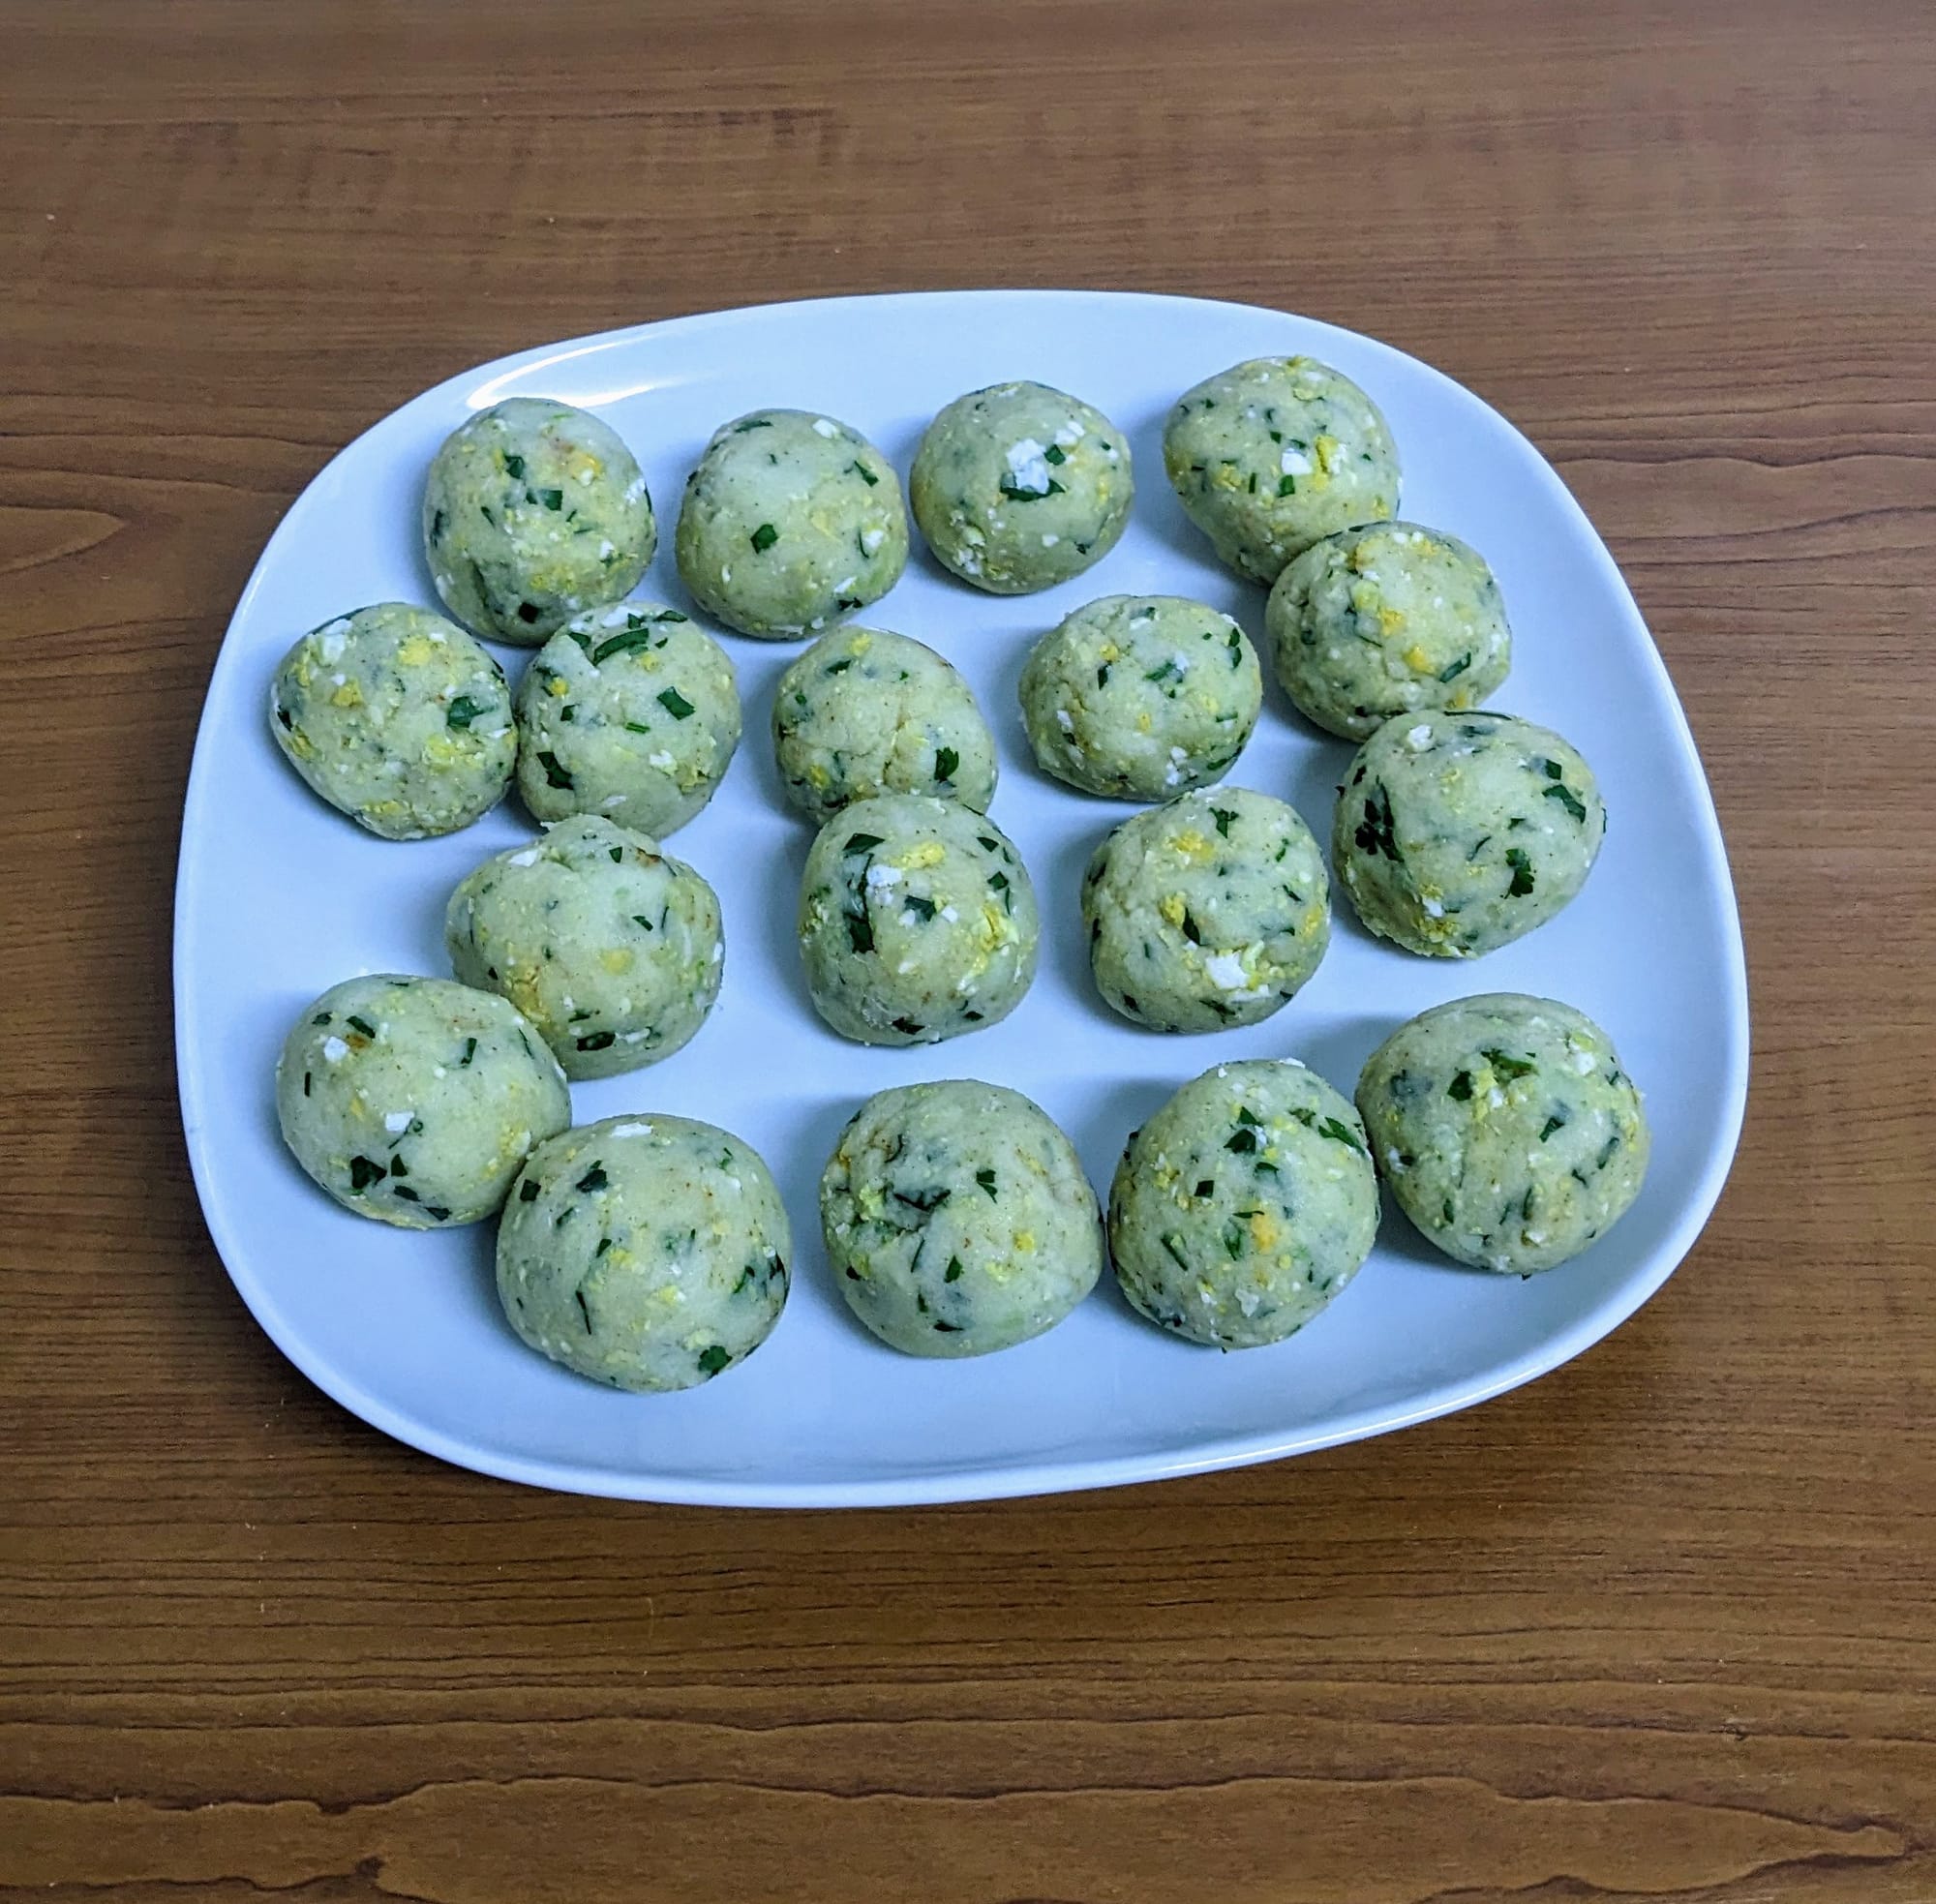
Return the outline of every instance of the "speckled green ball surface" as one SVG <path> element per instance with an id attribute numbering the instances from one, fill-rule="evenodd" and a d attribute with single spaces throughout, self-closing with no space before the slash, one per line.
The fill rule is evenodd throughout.
<path id="1" fill-rule="evenodd" d="M 957 1080 L 889 1089 L 868 1100 L 846 1127 L 821 1179 L 820 1205 L 825 1245 L 839 1287 L 858 1319 L 885 1342 L 910 1354 L 942 1358 L 985 1354 L 1038 1336 L 1061 1321 L 1095 1285 L 1104 1262 L 1103 1231 L 1097 1198 L 1067 1137 L 1036 1104 L 1013 1090 L 977 1081 Z"/>
<path id="2" fill-rule="evenodd" d="M 1414 952 L 1437 956 L 1474 956 L 1511 942 L 1554 917 L 1580 891 L 1599 851 L 1607 819 L 1594 777 L 1582 756 L 1558 735 L 1517 717 L 1476 710 L 1399 716 L 1384 724 L 1361 747 L 1346 774 L 1334 824 L 1333 860 L 1338 876 L 1366 927 Z"/>
<path id="3" fill-rule="evenodd" d="M 1128 1299 L 1152 1321 L 1194 1342 L 1228 1349 L 1281 1341 L 1304 1325 L 1344 1288 L 1371 1252 L 1378 1221 L 1378 1190 L 1360 1120 L 1349 1102 L 1303 1065 L 1286 1058 L 1222 1065 L 1185 1085 L 1129 1140 L 1109 1195 L 1108 1235 L 1118 1280 Z"/>
<path id="4" fill-rule="evenodd" d="M 854 801 L 885 793 L 926 793 L 984 811 L 993 797 L 998 771 L 995 744 L 967 681 L 950 662 L 919 642 L 886 631 L 853 628 L 829 633 L 802 653 L 783 674 L 776 689 L 771 723 L 776 761 L 789 801 L 810 818 L 820 822 Z"/>
<path id="5" fill-rule="evenodd" d="M 751 411 L 717 430 L 688 479 L 674 541 L 680 579 L 706 612 L 740 632 L 767 639 L 789 639 L 829 628 L 887 594 L 903 573 L 909 548 L 906 513 L 894 469 L 875 447 L 850 426 L 815 412 L 776 408 Z"/>
<path id="6" fill-rule="evenodd" d="M 1164 442 L 1165 468 L 1188 517 L 1209 537 L 1219 557 L 1241 575 L 1270 586 L 1290 560 L 1319 539 L 1348 527 L 1391 518 L 1398 511 L 1400 464 L 1388 427 L 1374 401 L 1346 377 L 1310 357 L 1250 359 L 1200 382 L 1179 399 L 1166 424 Z"/>
<path id="7" fill-rule="evenodd" d="M 635 1392 L 670 1392 L 702 1383 L 748 1356 L 771 1333 L 787 1300 L 791 1234 L 783 1205 L 766 1164 L 745 1143 L 709 1123 L 643 1112 L 570 1130 L 537 1149 L 506 1203 L 497 1241 L 497 1287 L 506 1317 L 523 1341 L 554 1361 L 594 1380 Z"/>
<path id="8" fill-rule="evenodd" d="M 1300 816 L 1285 802 L 1244 788 L 1193 793 L 1128 819 L 1101 843 L 1089 863 L 1082 886 L 1081 909 L 1095 981 L 1104 1001 L 1136 1022 L 1165 1032 L 1204 1032 L 1258 1022 L 1281 1009 L 1314 975 L 1329 944 L 1328 880 L 1320 849 Z"/>
<path id="9" fill-rule="evenodd" d="M 1312 546 L 1286 566 L 1270 591 L 1265 617 L 1276 677 L 1301 713 L 1330 733 L 1360 741 L 1398 713 L 1474 708 L 1500 685 L 1510 668 L 1510 633 L 1500 591 L 1484 558 L 1454 536 L 1411 524 L 1392 522 L 1345 530 Z"/>
<path id="10" fill-rule="evenodd" d="M 454 617 L 476 635 L 525 645 L 538 645 L 574 614 L 623 598 L 643 576 L 656 548 L 657 527 L 645 478 L 629 449 L 607 424 L 589 412 L 550 400 L 513 398 L 477 413 L 450 434 L 431 464 L 421 511 L 425 556 L 439 595 Z"/>
<path id="11" fill-rule="evenodd" d="M 958 577 L 993 594 L 1017 594 L 1047 589 L 1088 569 L 1115 546 L 1128 521 L 1134 491 L 1128 440 L 1099 409 L 1040 382 L 1019 381 L 996 385 L 959 397 L 937 414 L 923 437 L 910 472 L 910 495 L 916 520 L 935 559 Z"/>
<path id="12" fill-rule="evenodd" d="M 297 640 L 280 664 L 270 688 L 270 731 L 279 748 L 309 786 L 330 804 L 382 838 L 416 839 L 451 832 L 469 825 L 503 798 L 517 744 L 506 680 L 495 659 L 463 630 L 428 610 L 383 602 L 333 620 Z"/>
<path id="13" fill-rule="evenodd" d="M 607 1076 L 657 1062 L 682 1047 L 702 1026 L 717 996 L 724 965 L 720 909 L 711 885 L 689 866 L 661 853 L 652 840 L 594 816 L 578 816 L 551 826 L 538 840 L 486 860 L 455 889 L 445 912 L 445 941 L 455 973 L 464 982 L 500 992 L 526 1013 L 573 1079 Z"/>
<path id="14" fill-rule="evenodd" d="M 815 1009 L 834 1031 L 864 1043 L 895 1045 L 938 1042 L 997 1023 L 1017 1005 L 1035 976 L 1040 923 L 1032 883 L 1016 849 L 991 821 L 957 802 L 919 795 L 886 795 L 854 802 L 825 824 L 809 850 L 802 884 L 798 934 Z"/>
<path id="15" fill-rule="evenodd" d="M 1407 1218 L 1431 1243 L 1463 1263 L 1497 1272 L 1528 1275 L 1567 1261 L 1607 1231 L 1631 1205 L 1645 1178 L 1650 1141 L 1639 1092 L 1621 1068 L 1609 1036 L 1581 1011 L 1555 1001 L 1515 993 L 1463 998 L 1426 1012 L 1396 1030 L 1366 1063 L 1356 1096 L 1383 1176 Z"/>
<path id="16" fill-rule="evenodd" d="M 536 1032 L 504 998 L 447 981 L 399 975 L 377 975 L 345 981 L 307 1006 L 283 1044 L 276 1068 L 276 1102 L 282 1135 L 303 1169 L 338 1202 L 359 1214 L 408 1228 L 438 1228 L 472 1223 L 496 1213 L 533 1146 L 568 1125 L 571 1107 L 564 1075 Z"/>
<path id="17" fill-rule="evenodd" d="M 590 812 L 659 840 L 695 816 L 710 801 L 727 771 L 741 734 L 741 710 L 733 667 L 719 644 L 680 612 L 655 603 L 633 601 L 590 612 L 568 622 L 530 661 L 516 695 L 519 791 L 531 815 L 545 823 Z"/>
<path id="18" fill-rule="evenodd" d="M 1083 791 L 1123 799 L 1159 800 L 1222 777 L 1248 741 L 1261 710 L 1262 684 L 1258 659 L 1247 637 L 1231 617 L 1186 597 L 1138 595 L 1103 597 L 1073 612 L 1032 650 L 1018 683 L 1022 715 L 1034 754 L 1044 771 Z"/>

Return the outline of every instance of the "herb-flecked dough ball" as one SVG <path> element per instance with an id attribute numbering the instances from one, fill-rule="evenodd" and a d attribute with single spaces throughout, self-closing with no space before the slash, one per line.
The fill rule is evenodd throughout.
<path id="1" fill-rule="evenodd" d="M 1351 740 L 1367 739 L 1384 720 L 1401 713 L 1473 708 L 1498 687 L 1509 670 L 1511 642 L 1501 595 L 1489 566 L 1476 551 L 1443 531 L 1394 522 L 1346 530 L 1318 542 L 1289 562 L 1273 586 L 1265 610 L 1277 680 L 1304 715 L 1325 730 Z"/>
<path id="2" fill-rule="evenodd" d="M 278 746 L 306 783 L 327 802 L 380 837 L 408 840 L 453 832 L 472 823 L 502 799 L 517 748 L 505 678 L 494 658 L 464 631 L 437 615 L 404 604 L 384 602 L 334 619 L 296 641 L 276 671 L 270 695 L 270 731 Z"/>
<path id="3" fill-rule="evenodd" d="M 1282 1008 L 1313 977 L 1329 942 L 1328 881 L 1320 849 L 1300 816 L 1284 801 L 1242 788 L 1192 793 L 1126 820 L 1101 843 L 1089 863 L 1082 886 L 1081 909 L 1096 983 L 1104 1000 L 1134 1021 L 1165 1032 L 1205 1032 L 1260 1021 Z"/>
<path id="4" fill-rule="evenodd" d="M 1559 736 L 1515 716 L 1475 710 L 1396 716 L 1366 740 L 1349 768 L 1336 811 L 1332 854 L 1339 878 L 1366 927 L 1413 952 L 1466 958 L 1498 948 L 1552 919 L 1579 892 L 1594 862 L 1605 831 L 1605 809 L 1592 772 L 1581 755 Z"/>
<path id="5" fill-rule="evenodd" d="M 534 655 L 517 691 L 518 789 L 530 813 L 544 823 L 590 812 L 659 840 L 700 812 L 719 786 L 741 739 L 741 710 L 732 664 L 719 645 L 678 610 L 639 600 L 590 612 L 569 622 Z"/>
<path id="6" fill-rule="evenodd" d="M 474 1223 L 497 1212 L 533 1145 L 566 1128 L 571 1112 L 564 1075 L 532 1026 L 503 998 L 448 981 L 393 974 L 351 979 L 326 991 L 302 1012 L 284 1043 L 276 1068 L 276 1102 L 283 1137 L 305 1171 L 346 1209 L 404 1227 L 436 1228 Z"/>
<path id="7" fill-rule="evenodd" d="M 1157 1324 L 1200 1344 L 1226 1348 L 1259 1346 L 1290 1336 L 1327 1305 L 1353 1277 L 1373 1248 L 1378 1218 L 1376 1182 L 1359 1117 L 1347 1100 L 1295 1060 L 1256 1060 L 1220 1066 L 1185 1085 L 1129 1140 L 1115 1175 L 1109 1202 L 1109 1240 L 1118 1281 L 1131 1303 Z"/>
<path id="8" fill-rule="evenodd" d="M 902 576 L 908 550 L 907 520 L 896 474 L 878 449 L 848 425 L 811 411 L 765 408 L 741 417 L 716 431 L 688 479 L 674 541 L 680 578 L 703 610 L 741 633 L 778 641 L 820 632 L 883 597 Z"/>
<path id="9" fill-rule="evenodd" d="M 1036 970 L 1040 927 L 1033 886 L 1014 845 L 991 821 L 957 802 L 919 795 L 885 795 L 855 802 L 826 822 L 809 850 L 802 884 L 798 934 L 815 1009 L 832 1029 L 863 1043 L 895 1045 L 937 1042 L 994 1024 L 1009 1014 L 1027 990 Z"/>
<path id="10" fill-rule="evenodd" d="M 493 856 L 459 884 L 446 906 L 445 941 L 455 973 L 464 982 L 500 992 L 526 1013 L 572 1078 L 607 1076 L 657 1062 L 682 1047 L 702 1026 L 718 994 L 724 964 L 718 899 L 708 882 L 689 866 L 660 852 L 654 841 L 595 816 L 577 816 L 551 826 L 537 841 Z"/>
<path id="11" fill-rule="evenodd" d="M 701 1384 L 750 1355 L 770 1335 L 787 1300 L 791 1235 L 783 1205 L 765 1162 L 740 1139 L 710 1124 L 658 1113 L 638 1113 L 570 1130 L 534 1152 L 505 1206 L 497 1240 L 497 1287 L 505 1315 L 523 1342 L 580 1375 L 632 1392 L 668 1392 Z"/>
<path id="12" fill-rule="evenodd" d="M 1623 1070 L 1609 1036 L 1585 1013 L 1560 1002 L 1519 994 L 1491 994 L 1461 999 L 1426 1012 L 1396 1030 L 1366 1063 L 1356 1096 L 1382 1173 L 1406 1216 L 1431 1243 L 1463 1263 L 1501 1273 L 1532 1274 L 1571 1259 L 1618 1222 L 1642 1189 L 1650 1140 L 1638 1091 Z"/>
<path id="13" fill-rule="evenodd" d="M 1163 439 L 1165 470 L 1187 516 L 1208 536 L 1220 558 L 1240 574 L 1269 587 L 1289 561 L 1317 540 L 1344 529 L 1395 516 L 1400 493 L 1400 463 L 1386 421 L 1372 399 L 1348 378 L 1310 357 L 1250 359 L 1204 380 L 1177 400 Z"/>
<path id="14" fill-rule="evenodd" d="M 773 703 L 772 731 L 776 761 L 790 802 L 818 822 L 855 801 L 884 793 L 926 793 L 985 812 L 993 795 L 998 771 L 994 741 L 967 681 L 950 662 L 919 642 L 886 631 L 851 627 L 827 634 L 796 659 L 780 679 Z"/>
<path id="15" fill-rule="evenodd" d="M 1261 671 L 1250 642 L 1233 619 L 1200 602 L 1173 596 L 1110 596 L 1075 609 L 1032 650 L 1019 681 L 1021 710 L 1033 752 L 1044 771 L 1083 791 L 1113 798 L 1160 800 L 1217 779 L 1226 771 L 1254 732 L 1262 701 Z"/>
<path id="16" fill-rule="evenodd" d="M 993 1352 L 1040 1335 L 1065 1318 L 1097 1283 L 1104 1262 L 1103 1231 L 1097 1200 L 1069 1140 L 1035 1103 L 1013 1090 L 970 1079 L 898 1087 L 870 1097 L 845 1128 L 821 1181 L 820 1205 L 826 1248 L 843 1294 L 859 1320 L 889 1345 L 917 1356 L 960 1357 Z"/>
<path id="17" fill-rule="evenodd" d="M 1084 571 L 1114 548 L 1128 521 L 1134 491 L 1129 443 L 1106 416 L 1086 403 L 1041 383 L 1020 380 L 971 392 L 945 407 L 927 427 L 911 468 L 910 498 L 923 536 L 938 560 L 959 578 L 990 593 L 1018 594 L 1046 589 Z"/>
<path id="18" fill-rule="evenodd" d="M 656 548 L 657 527 L 645 478 L 628 447 L 601 418 L 560 402 L 516 397 L 471 416 L 447 438 L 431 464 L 421 511 L 425 555 L 439 595 L 456 620 L 479 636 L 529 646 L 540 643 L 574 614 L 623 598 L 643 576 Z"/>

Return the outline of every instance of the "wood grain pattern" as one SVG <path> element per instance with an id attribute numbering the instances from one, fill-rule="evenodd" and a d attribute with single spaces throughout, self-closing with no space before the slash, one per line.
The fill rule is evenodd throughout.
<path id="1" fill-rule="evenodd" d="M 936 1904 L 1927 1903 L 1936 1896 L 1936 1109 L 1929 1081 L 1936 942 L 1936 15 L 1921 0 L 1274 5 L 1265 0 L 1051 0 L 362 5 L 3 3 L 0 35 L 0 575 L 5 577 L 4 1217 L 0 1229 L 0 1899 L 167 1900 L 936 1900 Z M 523 344 L 748 298 L 1001 282 L 1146 287 L 1276 302 L 1388 337 L 1495 399 L 1553 455 L 1621 558 L 1683 694 L 1714 781 L 1740 888 L 1758 1024 L 1755 1093 L 1734 1182 L 1686 1269 L 1618 1336 L 1529 1391 L 1407 1435 L 1267 1468 L 1105 1496 L 909 1513 L 790 1517 L 645 1509 L 528 1494 L 431 1465 L 353 1422 L 294 1376 L 241 1311 L 201 1230 L 175 1124 L 166 966 L 174 832 L 200 690 L 231 603 L 278 514 L 335 447 L 423 385 Z"/>

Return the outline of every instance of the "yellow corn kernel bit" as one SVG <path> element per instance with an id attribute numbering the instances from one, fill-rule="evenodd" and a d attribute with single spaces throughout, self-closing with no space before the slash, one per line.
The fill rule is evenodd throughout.
<path id="1" fill-rule="evenodd" d="M 397 658 L 400 665 L 408 667 L 422 666 L 432 658 L 436 651 L 435 647 L 422 634 L 413 634 L 405 640 L 398 649 Z"/>
<path id="2" fill-rule="evenodd" d="M 624 948 L 609 948 L 600 952 L 600 962 L 606 970 L 616 976 L 624 974 L 632 969 L 635 963 L 635 954 L 631 950 Z"/>
<path id="3" fill-rule="evenodd" d="M 287 732 L 287 743 L 289 748 L 298 758 L 306 761 L 312 759 L 315 753 L 314 745 L 300 730 L 292 729 Z"/>
<path id="4" fill-rule="evenodd" d="M 847 652 L 857 655 L 864 654 L 872 647 L 872 635 L 865 631 L 855 631 L 847 642 Z"/>
<path id="5" fill-rule="evenodd" d="M 1138 731 L 1147 734 L 1153 731 L 1153 721 L 1151 713 L 1146 710 L 1138 712 L 1135 724 Z"/>
<path id="6" fill-rule="evenodd" d="M 1159 915 L 1167 922 L 1180 930 L 1187 910 L 1186 901 L 1181 894 L 1171 893 L 1161 899 L 1158 906 Z"/>
<path id="7" fill-rule="evenodd" d="M 563 699 L 570 694 L 570 686 L 563 677 L 554 674 L 549 677 L 546 685 L 546 690 L 552 697 Z"/>
<path id="8" fill-rule="evenodd" d="M 1431 659 L 1421 646 L 1414 644 L 1402 653 L 1401 658 L 1407 667 L 1418 673 L 1433 673 Z"/>
<path id="9" fill-rule="evenodd" d="M 1338 465 L 1344 461 L 1341 444 L 1338 438 L 1328 434 L 1320 434 L 1316 438 L 1314 447 L 1319 468 L 1328 475 L 1334 472 Z"/>
<path id="10" fill-rule="evenodd" d="M 1267 1212 L 1259 1210 L 1254 1213 L 1249 1220 L 1249 1228 L 1253 1243 L 1259 1251 L 1271 1251 L 1282 1237 L 1281 1224 Z"/>
<path id="11" fill-rule="evenodd" d="M 810 785 L 819 790 L 825 790 L 832 784 L 832 776 L 828 769 L 818 763 L 813 763 L 807 769 L 806 777 Z"/>
<path id="12" fill-rule="evenodd" d="M 353 680 L 346 680 L 332 694 L 331 701 L 334 706 L 344 709 L 352 709 L 364 705 L 364 697 L 359 683 Z"/>
<path id="13" fill-rule="evenodd" d="M 1037 1248 L 1037 1239 L 1031 1230 L 1023 1229 L 1015 1232 L 1013 1241 L 1013 1248 L 1017 1253 L 1025 1254 L 1034 1253 Z"/>
<path id="14" fill-rule="evenodd" d="M 918 870 L 931 867 L 941 862 L 946 858 L 946 849 L 940 841 L 929 840 L 920 844 L 893 863 L 905 870 Z"/>
<path id="15" fill-rule="evenodd" d="M 1195 829 L 1187 829 L 1173 836 L 1170 844 L 1173 852 L 1188 861 L 1206 861 L 1214 856 L 1215 849 L 1207 837 Z"/>
<path id="16" fill-rule="evenodd" d="M 448 766 L 463 758 L 463 751 L 447 734 L 434 734 L 426 739 L 423 749 L 423 757 L 433 766 Z"/>

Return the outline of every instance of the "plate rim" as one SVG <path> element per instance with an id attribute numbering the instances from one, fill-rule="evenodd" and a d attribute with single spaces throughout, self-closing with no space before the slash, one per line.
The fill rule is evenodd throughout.
<path id="1" fill-rule="evenodd" d="M 1281 1460 L 1380 1436 L 1462 1411 L 1554 1372 L 1612 1334 L 1652 1298 L 1685 1259 L 1709 1223 L 1733 1167 L 1745 1114 L 1752 1047 L 1746 958 L 1734 880 L 1709 781 L 1673 678 L 1612 552 L 1554 465 L 1511 419 L 1480 394 L 1419 357 L 1363 333 L 1273 306 L 1164 292 L 1048 287 L 981 287 L 765 301 L 696 311 L 529 347 L 459 371 L 395 404 L 336 451 L 290 500 L 253 565 L 214 653 L 197 718 L 179 834 L 171 939 L 172 1025 L 183 1135 L 202 1219 L 223 1267 L 257 1325 L 306 1379 L 366 1424 L 423 1454 L 493 1478 L 598 1497 L 677 1505 L 774 1509 L 916 1506 L 1044 1496 L 1151 1482 Z M 1725 969 L 1716 975 L 1723 1012 L 1723 1104 L 1703 1170 L 1647 1273 L 1622 1284 L 1537 1347 L 1480 1380 L 1423 1397 L 1414 1407 L 1371 1406 L 1330 1420 L 1323 1428 L 1286 1436 L 1234 1436 L 1171 1451 L 1038 1463 L 1005 1463 L 841 1481 L 694 1478 L 514 1456 L 445 1432 L 394 1406 L 322 1354 L 285 1317 L 230 1233 L 208 1165 L 194 1005 L 186 979 L 197 945 L 187 901 L 205 829 L 214 682 L 225 653 L 309 494 L 402 410 L 439 392 L 510 378 L 537 363 L 623 347 L 664 331 L 798 311 L 1072 299 L 1285 318 L 1395 359 L 1484 409 L 1530 454 L 1539 481 L 1578 529 L 1642 639 L 1641 656 L 1669 713 L 1669 736 L 1692 771 L 1700 796 L 1687 815 L 1721 915 Z"/>

